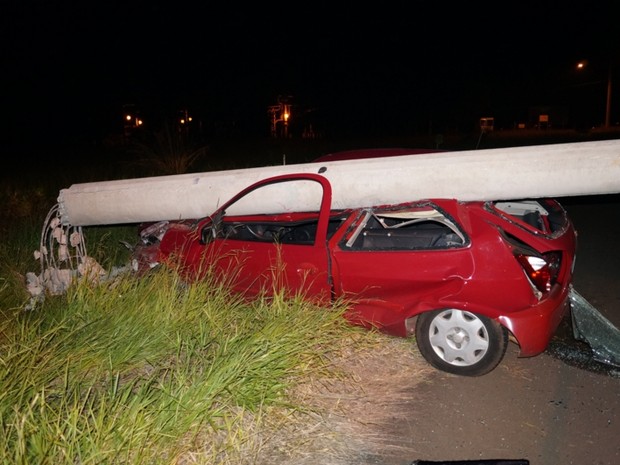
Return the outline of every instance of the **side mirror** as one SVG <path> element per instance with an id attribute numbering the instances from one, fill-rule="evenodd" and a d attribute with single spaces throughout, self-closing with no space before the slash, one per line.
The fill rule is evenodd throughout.
<path id="1" fill-rule="evenodd" d="M 225 213 L 224 211 L 218 211 L 214 216 L 210 217 L 211 222 L 202 227 L 201 233 L 200 242 L 203 246 L 213 241 L 217 238 L 220 231 L 221 231 L 222 219 Z"/>

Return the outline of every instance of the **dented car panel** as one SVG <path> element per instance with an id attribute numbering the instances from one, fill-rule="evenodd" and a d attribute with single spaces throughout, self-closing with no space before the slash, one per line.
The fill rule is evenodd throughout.
<path id="1" fill-rule="evenodd" d="M 346 317 L 352 323 L 401 337 L 414 335 L 424 357 L 437 368 L 461 375 L 476 376 L 490 372 L 503 357 L 510 332 L 520 347 L 520 356 L 534 356 L 544 351 L 568 308 L 576 241 L 575 231 L 562 207 L 554 200 L 496 202 L 482 201 L 463 202 L 453 199 L 423 199 L 398 204 L 345 209 L 331 209 L 332 187 L 327 179 L 318 174 L 300 173 L 272 177 L 249 186 L 208 217 L 192 221 L 158 223 L 142 230 L 141 241 L 135 252 L 135 268 L 144 270 L 160 263 L 175 264 L 186 279 L 202 279 L 210 272 L 248 297 L 280 290 L 303 296 L 323 305 L 342 299 L 348 303 Z M 284 184 L 289 195 L 260 197 L 265 214 L 236 214 L 249 210 L 242 205 L 253 204 L 262 189 L 271 189 Z M 293 206 L 303 194 L 305 205 L 315 205 L 305 211 L 293 211 L 288 207 L 289 196 Z M 422 323 L 416 332 L 416 323 L 423 314 Z"/>
<path id="2" fill-rule="evenodd" d="M 326 303 L 331 300 L 329 257 L 327 250 L 327 236 L 330 219 L 331 187 L 326 179 L 317 175 L 305 175 L 302 179 L 284 175 L 259 184 L 264 187 L 295 179 L 299 182 L 314 183 L 319 189 L 315 191 L 316 212 L 289 212 L 283 202 L 277 202 L 283 213 L 260 215 L 237 215 L 225 213 L 234 210 L 240 201 L 248 202 L 247 197 L 257 193 L 255 185 L 243 191 L 221 207 L 215 214 L 196 223 L 193 227 L 173 228 L 163 236 L 159 249 L 159 261 L 178 256 L 183 274 L 190 279 L 198 279 L 212 270 L 218 279 L 228 282 L 234 290 L 251 298 L 269 290 L 285 288 L 290 294 L 302 293 Z M 336 218 L 330 221 L 338 225 L 340 220 Z M 266 210 L 276 209 L 266 205 Z"/>
<path id="3" fill-rule="evenodd" d="M 337 295 L 348 293 L 354 295 L 360 323 L 379 325 L 394 335 L 407 336 L 406 320 L 422 312 L 437 308 L 439 302 L 447 308 L 459 308 L 500 320 L 515 336 L 520 343 L 522 356 L 531 356 L 542 352 L 567 310 L 568 286 L 572 280 L 572 263 L 577 240 L 568 221 L 554 232 L 547 235 L 525 224 L 517 224 L 518 218 L 497 222 L 497 216 L 504 218 L 505 214 L 496 214 L 493 207 L 481 202 L 462 203 L 451 200 L 434 200 L 435 209 L 441 204 L 443 218 L 458 218 L 476 237 L 472 240 L 466 230 L 452 236 L 451 242 L 438 243 L 413 249 L 393 247 L 388 251 L 375 247 L 358 251 L 353 243 L 347 248 L 347 240 L 341 241 L 340 247 L 331 247 L 339 270 L 334 278 Z M 532 286 L 523 276 L 523 270 L 513 255 L 527 240 L 541 253 L 557 250 L 567 251 L 556 282 L 546 298 L 542 298 L 539 290 L 532 291 Z M 450 221 L 457 233 L 456 221 Z M 359 266 L 370 262 L 373 266 Z M 410 206 L 402 206 L 405 212 Z"/>

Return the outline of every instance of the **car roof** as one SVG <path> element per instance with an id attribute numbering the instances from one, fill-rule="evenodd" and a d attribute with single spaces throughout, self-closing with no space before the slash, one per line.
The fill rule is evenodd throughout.
<path id="1" fill-rule="evenodd" d="M 370 158 L 377 158 L 397 156 L 421 154 L 430 153 L 445 152 L 444 150 L 423 148 L 372 148 L 368 149 L 359 149 L 335 152 L 323 155 L 312 161 L 315 162 L 320 162 L 361 159 Z"/>

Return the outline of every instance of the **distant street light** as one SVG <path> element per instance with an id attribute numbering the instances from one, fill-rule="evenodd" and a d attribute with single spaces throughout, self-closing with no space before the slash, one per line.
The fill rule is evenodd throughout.
<path id="1" fill-rule="evenodd" d="M 286 97 L 278 96 L 278 104 L 269 107 L 269 112 L 272 116 L 271 131 L 273 137 L 278 137 L 278 123 L 282 123 L 282 136 L 287 139 L 288 135 L 288 126 L 291 115 L 291 96 Z"/>
<path id="2" fill-rule="evenodd" d="M 610 125 L 611 105 L 612 81 L 612 64 L 610 59 L 610 61 L 607 75 L 606 98 L 606 103 L 605 120 L 604 127 L 609 129 Z M 577 69 L 581 70 L 585 69 L 588 65 L 588 60 L 583 60 L 577 63 Z"/>
<path id="3" fill-rule="evenodd" d="M 129 137 L 145 123 L 140 116 L 140 112 L 139 111 L 134 104 L 123 104 L 123 128 L 125 137 Z"/>

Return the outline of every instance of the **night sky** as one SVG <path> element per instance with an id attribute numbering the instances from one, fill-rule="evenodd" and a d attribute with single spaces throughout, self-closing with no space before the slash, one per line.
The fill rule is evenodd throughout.
<path id="1" fill-rule="evenodd" d="M 211 125 L 235 123 L 241 135 L 268 134 L 267 106 L 275 104 L 278 95 L 291 95 L 299 110 L 312 115 L 334 131 L 364 132 L 386 128 L 414 131 L 433 125 L 439 130 L 468 128 L 481 116 L 492 115 L 505 127 L 525 119 L 530 105 L 572 105 L 600 120 L 604 117 L 606 69 L 611 58 L 620 62 L 620 28 L 611 2 L 580 2 L 577 8 L 565 2 L 484 2 L 419 2 L 372 2 L 367 5 L 347 2 L 348 6 L 324 6 L 319 3 L 231 2 L 95 1 L 54 1 L 4 0 L 1 7 L 3 95 L 2 143 L 9 146 L 39 142 L 95 141 L 120 128 L 122 104 L 135 103 L 148 117 L 171 115 L 185 107 Z M 576 75 L 575 62 L 586 57 L 590 62 L 589 74 Z"/>

